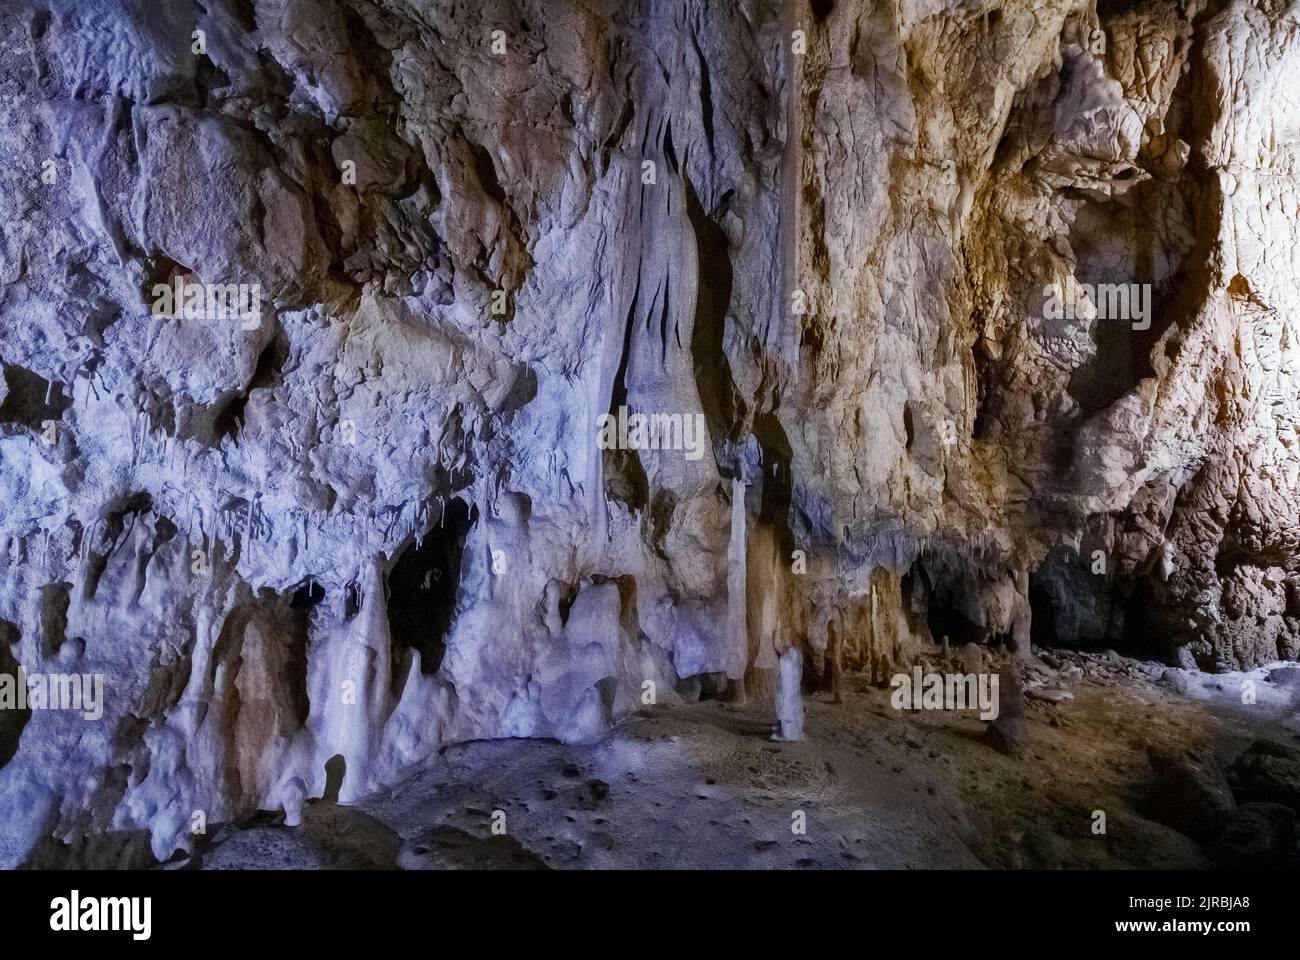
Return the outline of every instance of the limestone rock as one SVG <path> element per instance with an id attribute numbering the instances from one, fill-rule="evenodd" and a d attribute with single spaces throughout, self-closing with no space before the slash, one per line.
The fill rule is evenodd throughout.
<path id="1" fill-rule="evenodd" d="M 1024 685 L 1018 668 L 1013 662 L 998 669 L 998 714 L 985 729 L 984 741 L 998 751 L 1010 756 L 1021 756 L 1028 747 L 1029 738 L 1026 711 Z"/>
<path id="2" fill-rule="evenodd" d="M 9 0 L 0 15 L 0 531 L 0 672 L 103 679 L 102 717 L 42 708 L 0 717 L 0 866 L 21 865 L 39 841 L 148 833 L 157 860 L 192 848 L 195 812 L 214 824 L 328 795 L 351 803 L 455 742 L 507 736 L 587 741 L 627 714 L 677 696 L 767 690 L 789 641 L 812 672 L 864 671 L 875 684 L 945 635 L 953 646 L 1137 645 L 1186 668 L 1250 667 L 1300 654 L 1300 472 L 1296 276 L 1298 23 L 1285 5 L 997 0 L 921 4 L 528 0 L 230 0 L 142 5 L 121 0 Z M 1002 746 L 1019 743 L 1024 697 L 1003 681 Z"/>
<path id="3" fill-rule="evenodd" d="M 1237 814 L 1226 827 L 1215 848 L 1217 865 L 1225 869 L 1295 869 L 1300 867 L 1300 834 L 1297 830 L 1296 813 L 1288 807 L 1277 804 L 1261 803 L 1249 803 L 1243 805 Z"/>
<path id="4" fill-rule="evenodd" d="M 1216 838 L 1236 812 L 1236 804 L 1226 778 L 1211 758 L 1188 753 L 1176 754 L 1154 749 L 1148 752 L 1154 776 L 1147 803 L 1148 814 L 1154 819 L 1191 837 L 1207 841 Z"/>
<path id="5" fill-rule="evenodd" d="M 1245 802 L 1282 804 L 1300 813 L 1300 749 L 1267 740 L 1256 740 L 1233 765 L 1232 769 L 1240 794 Z"/>

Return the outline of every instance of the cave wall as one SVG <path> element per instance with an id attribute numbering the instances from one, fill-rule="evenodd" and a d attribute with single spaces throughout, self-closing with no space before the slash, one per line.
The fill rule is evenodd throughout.
<path id="1" fill-rule="evenodd" d="M 105 675 L 104 719 L 43 710 L 3 727 L 0 863 L 20 864 L 38 838 L 147 831 L 158 859 L 191 846 L 194 810 L 215 822 L 325 794 L 330 764 L 344 802 L 392 781 L 451 741 L 490 737 L 590 738 L 652 696 L 771 696 L 779 655 L 792 644 L 827 684 L 843 668 L 883 675 L 946 625 L 1027 653 L 1034 618 L 1117 635 L 1215 668 L 1297 656 L 1295 302 L 1297 15 L 1290 4 L 1014 2 L 489 0 L 473 5 L 407 0 L 224 0 L 205 5 L 137 0 L 19 0 L 0 9 L 0 200 L 8 208 L 0 238 L 0 619 L 0 663 Z M 700 451 L 600 449 L 600 418 L 621 409 L 703 417 Z M 1149 326 L 1090 316 L 1049 320 L 1045 287 L 1150 283 Z M 179 284 L 256 284 L 258 322 L 159 317 L 156 287 Z M 1149 612 L 1119 628 L 1098 612 L 1136 603 Z M 1069 580 L 1092 577 L 1087 603 Z"/>

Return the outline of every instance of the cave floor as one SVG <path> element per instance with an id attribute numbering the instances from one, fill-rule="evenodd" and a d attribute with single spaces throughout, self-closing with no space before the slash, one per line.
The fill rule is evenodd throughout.
<path id="1" fill-rule="evenodd" d="M 1227 765 L 1257 736 L 1295 743 L 1297 734 L 1282 726 L 1295 704 L 1278 698 L 1245 708 L 1227 682 L 1211 680 L 1192 695 L 1157 680 L 1163 668 L 1114 658 L 1102 677 L 1089 671 L 1067 686 L 1075 698 L 1058 705 L 1029 700 L 1029 750 L 1018 760 L 997 753 L 979 739 L 985 726 L 972 712 L 898 712 L 889 705 L 889 693 L 848 676 L 841 704 L 820 693 L 807 697 L 806 740 L 796 743 L 771 742 L 772 705 L 713 701 L 652 707 L 618 724 L 599 742 L 578 746 L 533 740 L 480 741 L 446 747 L 438 759 L 397 787 L 350 807 L 314 800 L 299 827 L 289 829 L 270 813 L 218 832 L 189 866 L 208 868 L 977 868 L 981 867 L 1152 868 L 1209 866 L 1207 855 L 1198 843 L 1139 814 L 1150 774 L 1147 746 L 1207 746 Z M 1106 834 L 1092 833 L 1096 810 L 1106 812 Z M 493 835 L 494 810 L 504 812 L 504 834 Z M 807 831 L 794 832 L 801 810 Z"/>

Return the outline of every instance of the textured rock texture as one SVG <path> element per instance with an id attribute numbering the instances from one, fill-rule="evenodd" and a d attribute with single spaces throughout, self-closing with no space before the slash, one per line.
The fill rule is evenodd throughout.
<path id="1" fill-rule="evenodd" d="M 148 831 L 158 859 L 190 846 L 196 810 L 213 823 L 265 808 L 298 817 L 305 797 L 359 798 L 455 741 L 505 736 L 587 740 L 652 697 L 774 697 L 779 664 L 802 664 L 803 686 L 834 688 L 843 669 L 882 676 L 923 642 L 1138 646 L 1209 669 L 1295 658 L 1300 647 L 1296 241 L 1300 16 L 1290 3 L 791 0 L 491 0 L 465 5 L 437 0 L 12 0 L 0 10 L 0 363 L 0 672 L 103 674 L 103 718 L 49 709 L 0 713 L 0 864 L 21 864 L 37 841 Z M 600 417 L 620 411 L 704 417 L 705 451 L 600 449 Z M 157 285 L 245 284 L 257 294 L 261 322 L 159 316 Z M 1051 291 L 1149 284 L 1146 318 L 1050 309 Z"/>

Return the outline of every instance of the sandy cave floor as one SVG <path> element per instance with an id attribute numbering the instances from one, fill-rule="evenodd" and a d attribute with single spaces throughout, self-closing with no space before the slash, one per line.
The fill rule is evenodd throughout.
<path id="1" fill-rule="evenodd" d="M 889 691 L 848 676 L 841 704 L 822 693 L 807 696 L 807 740 L 797 743 L 771 742 L 772 707 L 768 702 L 662 704 L 621 722 L 596 743 L 578 747 L 543 741 L 484 741 L 448 746 L 436 760 L 396 788 L 350 808 L 314 800 L 296 829 L 270 813 L 217 829 L 197 857 L 168 867 L 237 868 L 751 868 L 1210 867 L 1210 853 L 1190 838 L 1141 816 L 1150 772 L 1147 747 L 1194 745 L 1210 749 L 1226 767 L 1256 737 L 1295 745 L 1295 686 L 1260 685 L 1268 695 L 1250 707 L 1239 703 L 1240 676 L 1178 679 L 1180 672 L 1111 656 L 1078 659 L 1073 682 L 1055 685 L 1075 695 L 1060 705 L 1029 701 L 1030 750 L 1022 760 L 1002 756 L 980 740 L 985 725 L 971 712 L 898 712 L 889 705 Z M 1106 835 L 1094 836 L 1092 812 L 1106 811 Z M 505 812 L 505 835 L 491 834 L 493 810 Z M 792 832 L 792 814 L 806 813 L 806 835 Z"/>

